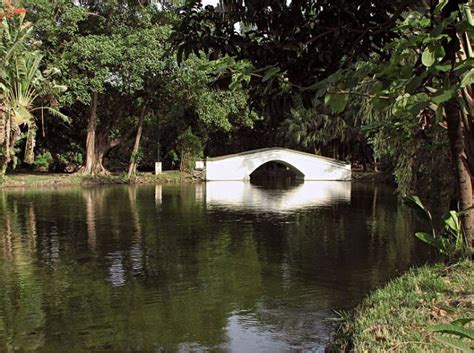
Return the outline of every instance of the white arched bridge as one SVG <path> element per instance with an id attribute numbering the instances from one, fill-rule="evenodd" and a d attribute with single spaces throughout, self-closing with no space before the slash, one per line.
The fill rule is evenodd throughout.
<path id="1" fill-rule="evenodd" d="M 351 180 L 351 165 L 343 162 L 328 158 L 284 148 L 265 148 L 241 153 L 206 159 L 205 172 L 205 179 L 211 181 L 226 181 L 249 180 L 252 173 L 258 168 L 264 164 L 270 162 L 275 162 L 283 164 L 292 169 L 298 178 L 306 180 Z"/>

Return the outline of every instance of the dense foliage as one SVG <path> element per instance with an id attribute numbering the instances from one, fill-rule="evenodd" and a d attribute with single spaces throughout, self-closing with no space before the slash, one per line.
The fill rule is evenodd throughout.
<path id="1" fill-rule="evenodd" d="M 142 163 L 142 167 L 151 167 L 156 160 L 176 155 L 177 137 L 190 128 L 205 146 L 211 134 L 228 133 L 243 126 L 251 126 L 257 117 L 248 106 L 246 93 L 243 89 L 233 93 L 215 90 L 209 83 L 208 73 L 203 66 L 207 61 L 193 56 L 179 66 L 174 55 L 169 52 L 171 26 L 179 20 L 171 3 L 155 5 L 144 3 L 112 1 L 92 2 L 24 0 L 22 8 L 11 17 L 2 16 L 4 22 L 22 35 L 11 37 L 22 43 L 3 43 L 12 47 L 38 72 L 30 86 L 22 85 L 26 93 L 33 88 L 42 91 L 23 95 L 31 99 L 43 99 L 38 105 L 48 102 L 61 107 L 61 117 L 70 119 L 61 121 L 53 118 L 54 109 L 43 109 L 29 115 L 17 125 L 25 124 L 24 130 L 12 129 L 17 134 L 9 139 L 8 160 L 4 158 L 4 173 L 10 161 L 24 156 L 25 162 L 33 164 L 37 155 L 49 152 L 55 161 L 47 166 L 58 170 L 75 171 L 79 170 L 86 174 L 107 173 L 107 169 L 124 170 L 126 165 Z M 41 134 L 37 134 L 37 121 L 41 121 Z M 16 84 L 22 77 L 13 77 L 10 81 Z M 19 140 L 20 135 L 28 135 L 28 139 Z M 15 146 L 27 147 L 24 153 Z M 27 106 L 33 108 L 33 102 L 24 102 Z M 4 106 L 9 97 L 4 95 Z M 68 90 L 57 96 L 67 86 Z M 19 74 L 14 69 L 11 74 Z"/>
<path id="2" fill-rule="evenodd" d="M 323 101 L 338 118 L 356 102 L 362 101 L 360 112 L 375 111 L 375 120 L 366 125 L 377 157 L 387 156 L 404 191 L 411 191 L 419 186 L 419 180 L 439 183 L 429 177 L 431 170 L 442 164 L 441 172 L 452 170 L 442 184 L 456 186 L 453 200 L 459 210 L 465 210 L 472 205 L 472 125 L 474 120 L 472 87 L 474 74 L 471 36 L 474 26 L 471 3 L 466 0 L 452 0 L 405 2 L 324 1 L 316 4 L 310 1 L 246 1 L 203 8 L 199 1 L 191 1 L 183 12 L 184 19 L 175 30 L 175 45 L 185 58 L 192 51 L 202 51 L 210 58 L 226 64 L 220 79 L 230 81 L 229 87 L 248 86 L 254 101 L 262 100 L 272 108 L 276 96 L 278 104 L 289 105 L 295 101 L 283 98 L 300 95 L 306 106 L 319 106 Z M 469 240 L 472 232 L 471 211 L 461 214 L 462 226 Z M 308 122 L 316 127 L 323 111 Z M 318 135 L 307 136 L 317 141 Z"/>

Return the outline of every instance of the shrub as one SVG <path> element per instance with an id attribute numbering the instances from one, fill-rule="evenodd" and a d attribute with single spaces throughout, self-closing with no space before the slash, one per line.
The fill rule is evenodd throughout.
<path id="1" fill-rule="evenodd" d="M 46 151 L 36 156 L 34 163 L 37 170 L 44 171 L 48 171 L 50 167 L 53 163 L 54 161 L 50 152 Z"/>
<path id="2" fill-rule="evenodd" d="M 77 171 L 83 163 L 83 154 L 80 152 L 72 151 L 68 151 L 68 152 L 56 155 L 56 159 L 57 169 L 63 171 L 70 173 Z"/>
<path id="3" fill-rule="evenodd" d="M 178 152 L 180 155 L 181 161 L 180 168 L 181 172 L 187 173 L 191 174 L 194 169 L 195 162 L 198 158 L 202 158 L 203 152 L 203 146 L 201 141 L 199 137 L 193 134 L 193 133 L 190 127 L 178 136 L 177 147 Z"/>

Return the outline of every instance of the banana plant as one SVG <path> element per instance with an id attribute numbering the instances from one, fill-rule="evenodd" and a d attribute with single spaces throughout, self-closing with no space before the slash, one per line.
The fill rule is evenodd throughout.
<path id="1" fill-rule="evenodd" d="M 1 21 L 0 32 L 0 60 L 2 64 L 0 68 L 0 139 L 2 166 L 1 173 L 5 173 L 7 165 L 15 156 L 15 143 L 21 136 L 20 126 L 27 130 L 27 139 L 25 155 L 25 162 L 32 164 L 34 160 L 34 150 L 37 125 L 34 111 L 40 111 L 42 117 L 45 110 L 54 115 L 68 122 L 69 118 L 56 109 L 57 102 L 55 97 L 67 88 L 56 83 L 53 78 L 58 75 L 59 69 L 40 70 L 43 57 L 39 51 L 31 49 L 30 41 L 32 30 L 31 24 L 24 21 L 25 9 L 16 9 L 10 4 L 6 4 Z M 41 103 L 45 101 L 50 101 L 47 105 Z"/>
<path id="2" fill-rule="evenodd" d="M 4 8 L 0 5 L 0 60 L 1 64 L 0 71 L 1 78 L 3 78 L 9 63 L 17 54 L 25 49 L 25 44 L 31 36 L 33 28 L 31 22 L 25 21 L 25 16 L 26 10 L 22 9 L 18 9 L 21 11 L 16 11 L 11 5 Z"/>
<path id="3" fill-rule="evenodd" d="M 435 228 L 433 220 L 430 212 L 421 201 L 419 197 L 415 196 L 406 196 L 403 203 L 415 211 L 417 216 L 426 224 L 431 228 L 431 232 L 416 232 L 415 235 L 418 239 L 435 248 L 440 255 L 447 257 L 451 259 L 465 256 L 468 252 L 469 247 L 466 241 L 460 220 L 460 216 L 465 212 L 469 210 L 456 211 L 450 210 L 441 219 L 442 225 L 442 229 L 439 231 Z"/>

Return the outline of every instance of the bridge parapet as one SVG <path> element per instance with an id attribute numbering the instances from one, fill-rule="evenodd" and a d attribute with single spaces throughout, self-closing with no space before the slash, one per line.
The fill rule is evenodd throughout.
<path id="1" fill-rule="evenodd" d="M 350 164 L 328 158 L 284 148 L 266 148 L 241 153 L 206 159 L 206 180 L 246 180 L 250 179 L 250 174 L 263 164 L 270 162 L 279 162 L 295 170 L 297 175 L 305 180 L 351 180 L 351 168 Z"/>

